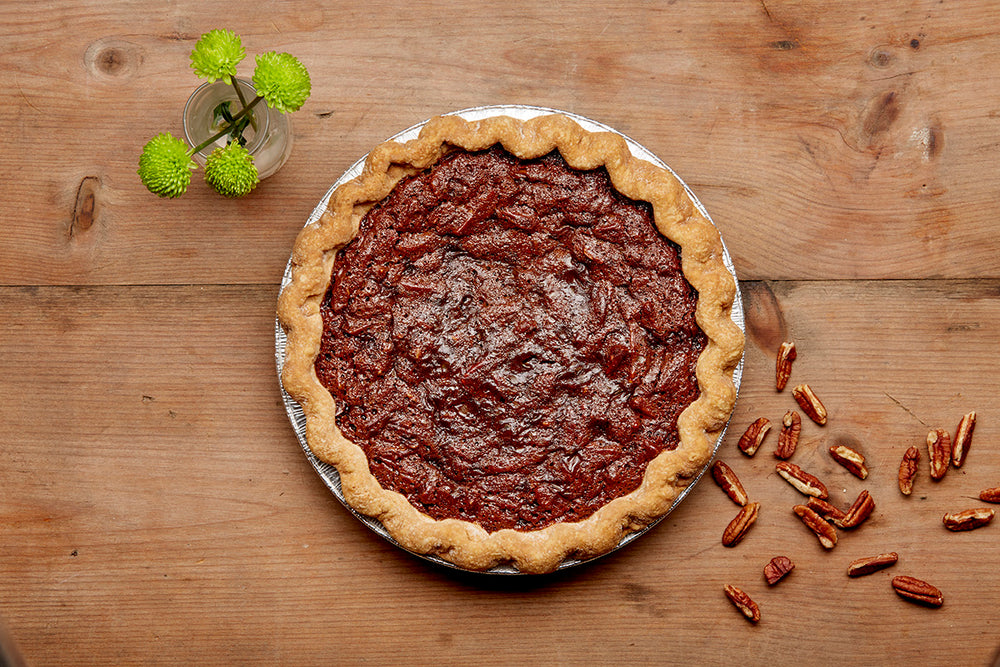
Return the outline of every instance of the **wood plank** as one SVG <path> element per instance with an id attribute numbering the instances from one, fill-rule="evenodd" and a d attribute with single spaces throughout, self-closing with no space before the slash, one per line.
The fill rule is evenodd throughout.
<path id="1" fill-rule="evenodd" d="M 517 663 L 714 662 L 737 654 L 752 664 L 984 664 L 997 654 L 996 525 L 966 534 L 950 534 L 940 525 L 943 512 L 976 506 L 978 489 L 1000 484 L 997 440 L 1000 298 L 996 240 L 998 156 L 1000 5 L 984 0 L 951 5 L 927 0 L 837 3 L 713 2 L 541 4 L 516 0 L 499 7 L 468 3 L 274 3 L 250 17 L 187 0 L 156 7 L 119 0 L 45 1 L 0 3 L 0 81 L 9 93 L 0 130 L 0 469 L 0 615 L 31 664 L 249 663 Z M 306 462 L 284 415 L 274 372 L 272 326 L 277 284 L 296 233 L 319 197 L 344 169 L 383 138 L 439 112 L 497 103 L 532 103 L 579 112 L 627 132 L 671 164 L 705 202 L 728 243 L 743 284 L 749 335 L 741 399 L 720 452 L 762 506 L 761 519 L 741 546 L 725 550 L 718 539 L 736 509 L 709 480 L 701 482 L 677 511 L 634 544 L 595 563 L 543 578 L 491 578 L 439 569 L 389 546 L 342 509 Z M 272 48 L 300 55 L 313 75 L 313 97 L 293 118 L 296 146 L 289 164 L 243 201 L 222 201 L 197 180 L 183 200 L 163 202 L 144 191 L 135 174 L 138 150 L 157 131 L 180 133 L 180 106 L 198 82 L 188 67 L 188 52 L 199 34 L 222 25 L 239 31 L 250 55 Z M 753 460 L 735 451 L 739 432 L 758 415 L 777 421 L 793 402 L 772 390 L 773 352 L 784 338 L 800 346 L 792 382 L 810 381 L 831 411 L 828 427 L 806 424 L 796 461 L 828 482 L 833 501 L 844 506 L 866 487 L 879 505 L 868 523 L 825 553 L 789 510 L 801 497 L 773 473 L 773 436 Z M 899 455 L 934 426 L 950 428 L 971 408 L 980 415 L 969 463 L 933 484 L 923 472 L 910 499 L 894 488 Z M 924 577 L 945 591 L 945 607 L 930 611 L 899 600 L 888 586 L 895 573 Z M 864 484 L 846 474 L 824 451 L 833 442 L 852 442 L 866 454 L 872 474 Z M 887 550 L 901 553 L 896 568 L 855 581 L 842 574 L 850 559 Z M 743 621 L 721 595 L 724 583 L 740 584 L 760 602 L 764 618 L 756 628 Z M 779 552 L 798 563 L 789 579 L 768 590 L 759 572 Z"/>
<path id="2" fill-rule="evenodd" d="M 979 489 L 1000 484 L 999 391 L 1000 284 L 994 281 L 746 282 L 749 339 L 740 400 L 721 452 L 762 507 L 760 521 L 736 549 L 722 548 L 719 536 L 737 509 L 709 480 L 703 480 L 673 514 L 632 545 L 593 564 L 547 577 L 489 578 L 437 569 L 386 544 L 342 509 L 306 462 L 283 413 L 274 372 L 272 339 L 274 292 L 270 286 L 0 287 L 0 397 L 0 571 L 4 585 L 0 613 L 31 665 L 76 660 L 94 664 L 209 662 L 476 664 L 659 662 L 672 655 L 703 663 L 738 654 L 750 663 L 843 664 L 984 664 L 997 648 L 992 610 L 1000 603 L 1000 584 L 994 572 L 998 524 L 967 534 L 950 534 L 941 526 L 942 513 L 975 505 Z M 800 346 L 791 382 L 810 381 L 830 409 L 830 423 L 823 428 L 807 423 L 794 461 L 827 481 L 833 501 L 844 506 L 866 487 L 878 503 L 872 519 L 827 554 L 789 510 L 803 498 L 773 472 L 773 436 L 753 460 L 734 449 L 740 431 L 758 415 L 779 419 L 793 400 L 773 390 L 773 342 L 788 336 Z M 912 498 L 900 496 L 894 477 L 902 451 L 936 425 L 951 429 L 970 408 L 980 416 L 968 464 L 935 484 L 923 472 Z M 897 599 L 888 583 L 896 573 L 922 577 L 945 591 L 945 607 L 931 611 Z M 873 473 L 863 484 L 826 456 L 825 447 L 840 439 L 858 443 Z M 901 553 L 897 567 L 860 580 L 848 580 L 844 568 L 856 557 L 891 550 Z M 726 582 L 743 586 L 761 604 L 763 619 L 756 628 L 746 623 L 721 595 Z M 769 590 L 760 576 L 764 563 L 777 553 L 790 556 L 798 566 L 786 581 Z M 962 628 L 962 642 L 939 641 Z"/>
<path id="3" fill-rule="evenodd" d="M 625 131 L 670 163 L 704 200 L 726 239 L 745 279 L 919 278 L 997 278 L 995 221 L 1000 210 L 992 185 L 1000 174 L 1000 87 L 988 85 L 1000 70 L 1000 7 L 988 0 L 963 2 L 960 8 L 932 1 L 842 2 L 833 11 L 825 3 L 693 2 L 670 4 L 580 2 L 572 9 L 520 0 L 496 6 L 374 1 L 364 5 L 282 4 L 239 19 L 188 1 L 153 10 L 126 1 L 7 3 L 0 6 L 0 84 L 11 93 L 1 130 L 0 177 L 6 185 L 0 195 L 0 284 L 263 284 L 277 281 L 297 231 L 330 184 L 354 161 L 385 137 L 438 113 L 482 104 L 531 103 L 579 112 Z M 135 173 L 138 152 L 146 139 L 163 130 L 179 135 L 181 105 L 198 82 L 188 68 L 188 53 L 198 34 L 222 24 L 240 31 L 250 55 L 272 48 L 296 53 L 312 71 L 313 96 L 293 118 L 296 147 L 287 166 L 243 201 L 221 200 L 198 181 L 181 201 L 162 202 L 143 190 Z"/>

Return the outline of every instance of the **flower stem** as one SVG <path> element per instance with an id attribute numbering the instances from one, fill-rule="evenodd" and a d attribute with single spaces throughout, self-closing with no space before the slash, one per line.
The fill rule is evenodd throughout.
<path id="1" fill-rule="evenodd" d="M 235 77 L 230 77 L 231 83 L 243 108 L 248 106 L 245 96 L 240 85 Z M 256 131 L 258 130 L 257 123 L 255 118 L 252 114 L 250 117 L 250 123 L 253 129 Z"/>
<path id="2" fill-rule="evenodd" d="M 223 136 L 229 133 L 233 125 L 252 110 L 264 97 L 259 95 L 243 108 L 240 112 L 233 116 L 233 120 L 221 130 L 204 141 L 189 151 L 187 155 L 194 155 Z"/>

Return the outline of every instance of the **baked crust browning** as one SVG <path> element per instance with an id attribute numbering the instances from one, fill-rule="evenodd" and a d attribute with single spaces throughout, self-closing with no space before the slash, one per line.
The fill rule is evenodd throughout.
<path id="1" fill-rule="evenodd" d="M 360 176 L 336 188 L 321 219 L 301 230 L 292 252 L 292 280 L 279 297 L 278 318 L 287 335 L 282 381 L 285 389 L 301 406 L 306 416 L 306 439 L 314 455 L 338 468 L 345 500 L 354 510 L 379 520 L 402 547 L 419 554 L 434 555 L 465 569 L 485 570 L 507 562 L 522 572 L 548 572 L 568 558 L 589 558 L 611 551 L 625 535 L 642 529 L 666 513 L 680 493 L 711 459 L 714 440 L 729 418 L 737 394 L 731 378 L 743 351 L 743 333 L 730 319 L 736 285 L 724 263 L 721 240 L 713 225 L 698 211 L 677 179 L 668 171 L 632 156 L 623 138 L 611 132 L 590 133 L 565 116 L 547 115 L 524 121 L 502 116 L 470 122 L 453 115 L 431 119 L 412 142 L 386 142 L 370 152 Z M 700 395 L 678 417 L 679 447 L 661 453 L 649 463 L 638 489 L 611 501 L 583 520 L 553 524 L 538 530 L 501 529 L 490 533 L 479 525 L 459 519 L 436 520 L 418 511 L 402 494 L 382 488 L 371 473 L 363 449 L 346 438 L 337 427 L 335 399 L 318 381 L 314 367 L 323 329 L 320 307 L 330 281 L 337 252 L 357 234 L 363 215 L 387 196 L 401 179 L 429 168 L 451 150 L 481 151 L 498 144 L 520 159 L 536 159 L 556 149 L 573 169 L 588 170 L 604 166 L 615 189 L 628 198 L 651 203 L 657 230 L 681 248 L 682 273 L 699 295 L 694 318 L 708 340 L 695 366 Z"/>

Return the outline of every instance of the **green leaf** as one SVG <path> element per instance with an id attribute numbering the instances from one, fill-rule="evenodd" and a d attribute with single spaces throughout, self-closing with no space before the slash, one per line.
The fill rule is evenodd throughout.
<path id="1" fill-rule="evenodd" d="M 230 141 L 237 141 L 242 146 L 246 145 L 247 141 L 244 135 L 244 132 L 250 124 L 250 119 L 248 116 L 244 116 L 234 124 L 229 134 Z"/>
<path id="2" fill-rule="evenodd" d="M 222 102 L 213 109 L 213 127 L 221 128 L 233 121 L 233 115 L 230 110 L 231 100 L 227 100 Z"/>

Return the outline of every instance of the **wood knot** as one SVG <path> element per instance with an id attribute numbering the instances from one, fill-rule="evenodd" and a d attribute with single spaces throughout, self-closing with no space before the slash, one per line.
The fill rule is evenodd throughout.
<path id="1" fill-rule="evenodd" d="M 884 69 L 889 67 L 892 61 L 893 56 L 890 52 L 883 48 L 877 47 L 869 55 L 868 61 L 871 66 L 877 69 Z"/>
<path id="2" fill-rule="evenodd" d="M 125 67 L 127 59 L 125 54 L 121 49 L 110 47 L 98 52 L 95 62 L 98 69 L 111 76 L 115 76 Z"/>
<path id="3" fill-rule="evenodd" d="M 769 353 L 776 351 L 783 341 L 788 340 L 788 327 L 780 303 L 768 283 L 762 281 L 740 282 L 744 306 L 747 335 L 759 348 Z"/>
<path id="4" fill-rule="evenodd" d="M 85 64 L 89 72 L 96 77 L 104 79 L 120 79 L 134 76 L 143 60 L 141 48 L 137 45 L 115 37 L 107 37 L 96 41 L 89 46 L 84 56 Z"/>
<path id="5" fill-rule="evenodd" d="M 71 218 L 69 223 L 68 234 L 71 239 L 75 238 L 84 233 L 92 227 L 98 211 L 98 197 L 101 187 L 101 180 L 95 176 L 88 176 L 83 178 L 79 186 Z"/>
<path id="6" fill-rule="evenodd" d="M 944 140 L 943 130 L 937 125 L 931 125 L 928 129 L 925 155 L 928 161 L 938 156 L 943 146 Z"/>
<path id="7" fill-rule="evenodd" d="M 780 40 L 776 41 L 770 42 L 769 46 L 776 50 L 792 50 L 800 47 L 799 41 L 794 40 Z"/>
<path id="8" fill-rule="evenodd" d="M 934 122 L 925 127 L 915 129 L 911 135 L 911 143 L 915 144 L 920 150 L 923 162 L 928 162 L 936 158 L 940 153 L 943 147 L 944 139 L 943 130 L 937 122 Z"/>
<path id="9" fill-rule="evenodd" d="M 896 91 L 887 91 L 874 99 L 870 103 L 862 121 L 862 130 L 870 145 L 874 145 L 878 136 L 888 131 L 900 115 L 900 106 Z"/>

